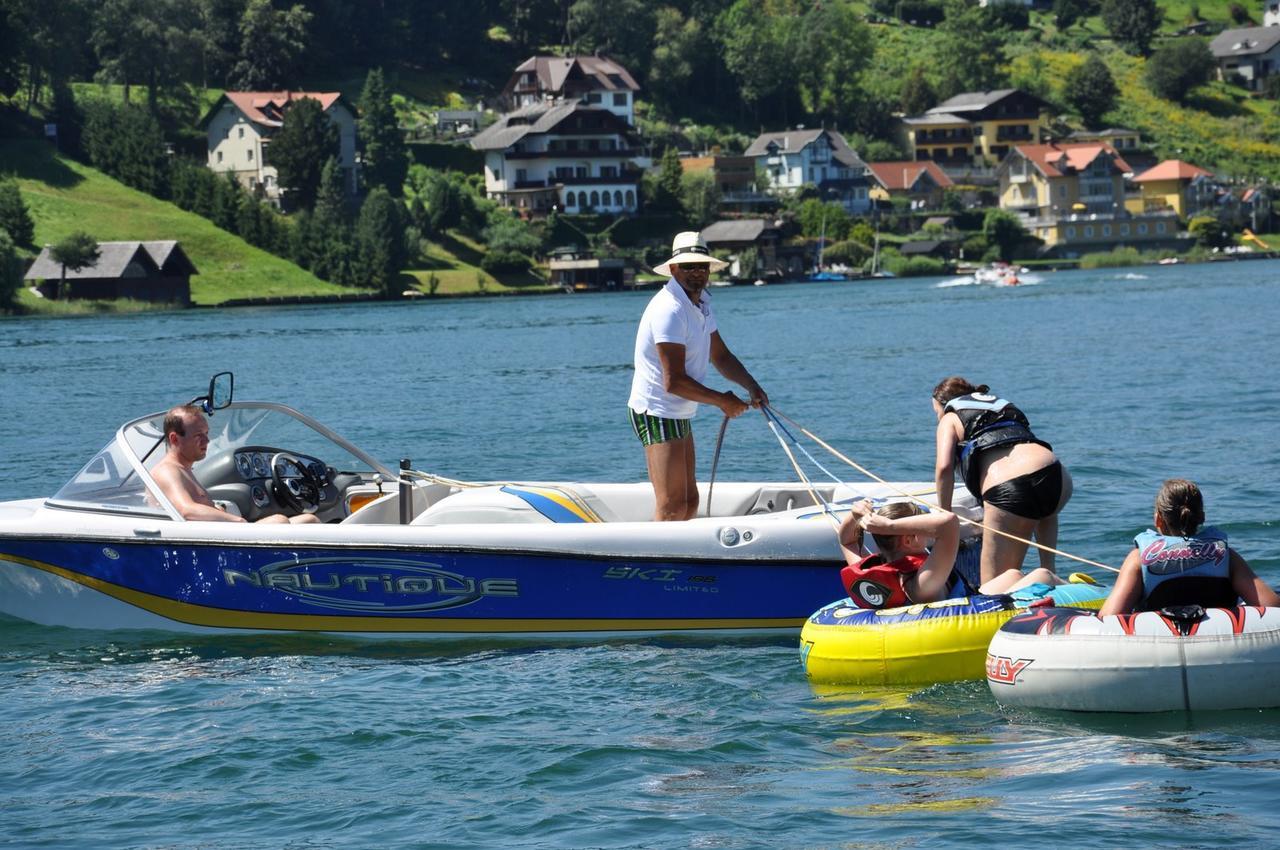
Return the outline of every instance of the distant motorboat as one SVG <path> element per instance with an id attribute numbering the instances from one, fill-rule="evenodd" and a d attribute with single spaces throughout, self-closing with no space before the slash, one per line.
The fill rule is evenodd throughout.
<path id="1" fill-rule="evenodd" d="M 763 278 L 759 278 L 754 281 L 753 286 L 764 286 L 768 284 Z"/>
<path id="2" fill-rule="evenodd" d="M 1024 267 L 1016 267 L 1000 261 L 977 269 L 973 273 L 974 283 L 1001 286 L 1015 286 L 1021 283 L 1019 273 L 1024 274 L 1029 270 Z"/>

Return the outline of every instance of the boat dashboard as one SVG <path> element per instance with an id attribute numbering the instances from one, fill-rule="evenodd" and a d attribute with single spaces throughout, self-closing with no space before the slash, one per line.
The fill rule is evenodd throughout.
<path id="1" fill-rule="evenodd" d="M 241 516 L 251 521 L 276 513 L 291 515 L 303 512 L 314 513 L 323 521 L 337 521 L 345 517 L 343 494 L 351 485 L 363 483 L 364 477 L 354 472 L 341 472 L 312 455 L 271 446 L 254 445 L 241 447 L 220 457 L 208 459 L 200 468 L 198 478 L 212 499 L 233 503 Z"/>

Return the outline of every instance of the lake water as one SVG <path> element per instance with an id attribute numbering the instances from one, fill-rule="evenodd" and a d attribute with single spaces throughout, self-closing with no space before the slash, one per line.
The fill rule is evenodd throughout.
<path id="1" fill-rule="evenodd" d="M 557 645 L 365 643 L 289 636 L 211 639 L 47 629 L 0 617 L 0 845 L 28 847 L 837 848 L 941 846 L 975 848 L 1016 841 L 1095 847 L 1275 847 L 1280 826 L 1280 711 L 1122 717 L 1002 711 L 980 681 L 907 692 L 814 691 L 803 676 L 794 639 L 721 643 L 688 639 Z M 965 374 L 1016 401 L 1073 472 L 1077 493 L 1062 517 L 1062 548 L 1116 566 L 1148 519 L 1162 478 L 1188 476 L 1203 486 L 1210 518 L 1267 580 L 1280 582 L 1280 381 L 1280 262 L 1256 262 L 1043 274 L 1034 285 L 995 289 L 927 279 L 717 289 L 713 296 L 723 336 L 769 392 L 776 407 L 883 477 L 932 478 L 931 387 L 946 374 Z M 77 319 L 0 321 L 0 499 L 50 495 L 128 418 L 200 395 L 213 371 L 234 370 L 240 399 L 277 399 L 313 415 L 391 464 L 410 456 L 416 467 L 464 478 L 643 479 L 643 457 L 625 419 L 634 329 L 647 293 L 215 311 Z M 758 413 L 729 426 L 719 472 L 723 479 L 794 479 L 788 463 Z M 719 418 L 705 411 L 696 426 L 705 478 Z"/>

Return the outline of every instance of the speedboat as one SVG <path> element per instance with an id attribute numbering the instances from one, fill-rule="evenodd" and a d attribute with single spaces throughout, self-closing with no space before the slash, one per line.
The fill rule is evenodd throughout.
<path id="1" fill-rule="evenodd" d="M 164 453 L 163 411 L 129 421 L 52 497 L 0 502 L 0 613 L 39 624 L 96 629 L 151 629 L 204 633 L 293 631 L 400 637 L 638 635 L 664 633 L 797 633 L 809 614 L 839 591 L 841 559 L 829 504 L 908 490 L 928 498 L 932 484 L 717 483 L 700 485 L 700 516 L 687 522 L 653 523 L 654 500 L 649 483 L 467 482 L 383 464 L 324 425 L 280 403 L 234 401 L 232 374 L 220 373 L 196 401 L 209 414 L 210 446 L 191 471 L 216 504 L 248 522 L 186 521 L 151 475 Z M 254 523 L 265 515 L 312 513 L 322 522 L 302 524 Z"/>
<path id="2" fill-rule="evenodd" d="M 999 262 L 976 269 L 973 273 L 974 283 L 1002 286 L 1015 286 L 1020 284 L 1019 273 L 1026 273 L 1027 269 L 1012 266 L 1008 264 Z"/>

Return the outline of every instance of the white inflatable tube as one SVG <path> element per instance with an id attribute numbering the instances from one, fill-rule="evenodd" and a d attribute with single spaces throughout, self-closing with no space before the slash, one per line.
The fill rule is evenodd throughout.
<path id="1" fill-rule="evenodd" d="M 1004 706 L 1099 712 L 1146 712 L 1280 707 L 1280 609 L 1243 607 L 1206 609 L 1202 619 L 1152 612 L 1102 617 L 1078 610 L 1049 608 L 1028 612 L 1010 620 L 993 636 L 987 655 L 987 680 L 994 698 Z"/>

